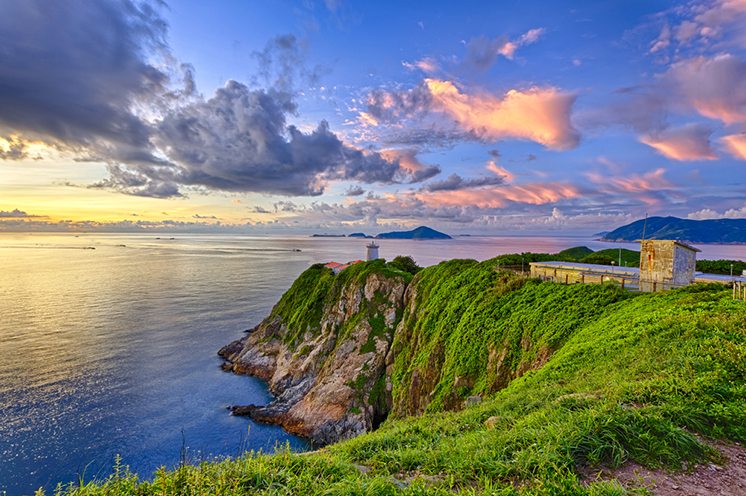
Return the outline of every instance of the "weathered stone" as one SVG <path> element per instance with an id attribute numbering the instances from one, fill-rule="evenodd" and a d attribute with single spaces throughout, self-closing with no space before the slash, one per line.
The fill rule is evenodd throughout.
<path id="1" fill-rule="evenodd" d="M 488 418 L 487 418 L 484 423 L 485 427 L 489 430 L 493 430 L 502 422 L 502 418 L 497 416 L 492 416 Z"/>
<path id="2" fill-rule="evenodd" d="M 308 438 L 315 444 L 322 445 L 349 438 L 370 430 L 386 416 L 391 407 L 389 383 L 379 388 L 386 398 L 372 398 L 370 393 L 377 381 L 384 380 L 387 357 L 397 316 L 401 314 L 406 283 L 400 276 L 387 277 L 372 272 L 362 284 L 351 282 L 341 289 L 340 296 L 323 311 L 318 335 L 306 332 L 303 340 L 291 347 L 282 340 L 289 330 L 279 317 L 270 316 L 245 337 L 222 348 L 219 353 L 226 361 L 226 367 L 237 373 L 252 375 L 264 379 L 275 398 L 266 406 L 249 405 L 232 407 L 233 415 L 246 415 L 260 422 L 279 424 L 289 432 Z M 387 328 L 383 335 L 375 334 L 369 322 L 370 312 L 383 317 Z M 346 326 L 347 330 L 342 341 L 339 334 Z"/>

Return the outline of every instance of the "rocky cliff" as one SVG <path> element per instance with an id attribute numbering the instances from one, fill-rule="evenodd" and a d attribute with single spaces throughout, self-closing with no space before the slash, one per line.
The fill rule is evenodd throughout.
<path id="1" fill-rule="evenodd" d="M 219 353 L 226 361 L 224 369 L 260 377 L 266 381 L 275 399 L 267 406 L 234 406 L 233 413 L 247 415 L 259 421 L 280 424 L 288 431 L 307 438 L 320 445 L 351 437 L 372 429 L 386 416 L 390 408 L 384 389 L 385 359 L 402 312 L 404 292 L 411 275 L 386 266 L 382 260 L 352 265 L 337 275 L 320 265 L 314 265 L 302 274 L 274 308 L 269 316 L 243 338 L 224 347 Z"/>
<path id="2" fill-rule="evenodd" d="M 548 284 L 500 271 L 498 258 L 480 263 L 472 260 L 454 260 L 424 269 L 415 276 L 390 267 L 381 260 L 354 265 L 336 275 L 319 264 L 303 272 L 266 319 L 242 339 L 219 350 L 227 369 L 265 379 L 276 399 L 267 406 L 234 406 L 233 413 L 249 415 L 256 420 L 280 424 L 288 431 L 305 437 L 320 445 L 351 437 L 375 428 L 387 416 L 403 417 L 428 411 L 455 410 L 506 387 L 514 379 L 543 365 L 581 326 L 599 316 L 607 306 L 625 297 L 623 290 L 608 286 Z"/>

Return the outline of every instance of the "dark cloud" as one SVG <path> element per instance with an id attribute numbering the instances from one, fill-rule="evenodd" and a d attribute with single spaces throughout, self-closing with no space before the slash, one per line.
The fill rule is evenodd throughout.
<path id="1" fill-rule="evenodd" d="M 491 157 L 492 157 L 495 159 L 499 159 L 501 156 L 501 154 L 499 150 L 497 149 L 492 149 L 487 152 Z"/>
<path id="2" fill-rule="evenodd" d="M 254 89 L 232 80 L 207 100 L 196 92 L 193 67 L 177 63 L 165 43 L 167 25 L 152 2 L 129 0 L 115 0 L 59 2 L 32 0 L 5 5 L 0 23 L 0 136 L 19 136 L 19 143 L 6 139 L 12 145 L 3 152 L 3 158 L 23 158 L 23 140 L 39 140 L 74 152 L 83 159 L 107 162 L 110 176 L 90 187 L 114 189 L 129 194 L 162 198 L 182 195 L 182 186 L 239 192 L 256 192 L 289 195 L 320 195 L 329 180 L 349 179 L 365 183 L 390 183 L 420 180 L 402 168 L 397 160 L 387 160 L 374 150 L 361 150 L 343 143 L 324 120 L 309 132 L 288 124 L 288 117 L 296 114 L 295 87 L 315 81 L 320 69 L 306 67 L 302 46 L 293 35 L 277 36 L 256 56 L 260 63 L 259 77 L 271 90 Z M 148 61 L 160 58 L 166 70 Z"/>
<path id="3" fill-rule="evenodd" d="M 156 95 L 165 93 L 169 79 L 167 74 L 148 62 L 149 56 L 166 48 L 164 40 L 166 25 L 152 4 L 144 2 L 103 0 L 99 1 L 73 0 L 66 2 L 26 0 L 19 2 L 5 2 L 0 20 L 0 125 L 0 135 L 18 135 L 26 139 L 38 139 L 60 147 L 93 150 L 115 160 L 154 161 L 150 149 L 148 124 L 131 111 L 137 102 L 145 102 Z"/>
<path id="4" fill-rule="evenodd" d="M 484 36 L 473 38 L 466 44 L 467 51 L 465 61 L 468 65 L 480 70 L 485 70 L 491 67 L 506 46 L 510 46 L 507 37 L 488 38 Z"/>
<path id="5" fill-rule="evenodd" d="M 362 187 L 358 185 L 359 186 L 352 186 L 345 191 L 345 195 L 348 196 L 359 196 L 365 194 L 366 191 Z"/>
<path id="6" fill-rule="evenodd" d="M 216 216 L 212 215 L 205 215 L 195 214 L 194 213 L 193 218 L 198 219 L 205 219 L 216 220 L 220 219 Z"/>
<path id="7" fill-rule="evenodd" d="M 171 164 L 133 164 L 110 167 L 111 178 L 101 186 L 118 187 L 130 193 L 152 196 L 178 195 L 179 185 L 198 186 L 227 191 L 271 193 L 285 195 L 319 195 L 324 191 L 326 180 L 345 179 L 367 182 L 393 183 L 410 176 L 397 160 L 389 161 L 376 152 L 357 149 L 344 144 L 330 129 L 326 121 L 320 122 L 314 131 L 306 132 L 286 123 L 286 116 L 295 110 L 295 105 L 287 93 L 251 89 L 240 83 L 230 80 L 224 88 L 219 89 L 211 99 L 192 103 L 168 113 L 158 124 L 153 141 L 169 158 Z"/>
<path id="8" fill-rule="evenodd" d="M 423 189 L 430 192 L 439 191 L 449 191 L 476 188 L 486 186 L 500 185 L 504 183 L 504 177 L 500 176 L 494 176 L 475 178 L 470 178 L 466 179 L 455 173 L 449 176 L 445 179 L 441 181 L 432 182 L 426 185 Z"/>
<path id="9" fill-rule="evenodd" d="M 18 209 L 15 209 L 11 211 L 4 211 L 0 210 L 0 218 L 29 218 L 40 217 L 35 215 L 30 215 L 26 212 Z"/>
<path id="10" fill-rule="evenodd" d="M 5 160 L 20 160 L 28 157 L 25 144 L 12 137 L 5 138 L 7 143 L 6 147 L 7 149 L 0 148 L 0 159 Z"/>
<path id="11" fill-rule="evenodd" d="M 422 83 L 413 88 L 401 91 L 391 91 L 380 89 L 374 90 L 368 94 L 367 101 L 367 112 L 377 120 L 387 122 L 395 122 L 403 118 L 426 112 L 432 107 L 432 96 L 426 84 Z"/>
<path id="12" fill-rule="evenodd" d="M 290 94 L 296 91 L 300 83 L 304 86 L 311 86 L 316 84 L 325 70 L 324 67 L 317 65 L 310 68 L 306 62 L 306 56 L 299 40 L 293 34 L 284 34 L 276 37 L 267 42 L 263 50 L 254 52 L 253 56 L 257 59 L 259 66 L 258 77 L 255 82 L 264 86 L 272 88 L 276 91 Z"/>

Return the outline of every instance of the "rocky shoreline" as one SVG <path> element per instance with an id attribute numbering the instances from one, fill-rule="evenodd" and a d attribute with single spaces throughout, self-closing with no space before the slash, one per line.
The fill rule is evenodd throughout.
<path id="1" fill-rule="evenodd" d="M 397 323 L 401 316 L 407 282 L 405 277 L 373 271 L 354 277 L 334 277 L 319 270 L 317 284 L 325 284 L 324 278 L 331 277 L 328 289 L 335 294 L 323 309 L 320 321 L 300 332 L 288 326 L 277 306 L 268 317 L 246 335 L 222 348 L 218 353 L 224 360 L 223 369 L 234 373 L 255 376 L 265 381 L 274 398 L 268 405 L 240 405 L 231 407 L 232 414 L 248 416 L 256 421 L 280 425 L 287 431 L 308 439 L 317 447 L 352 437 L 371 430 L 385 418 L 390 408 L 390 388 L 385 379 L 386 360 Z"/>

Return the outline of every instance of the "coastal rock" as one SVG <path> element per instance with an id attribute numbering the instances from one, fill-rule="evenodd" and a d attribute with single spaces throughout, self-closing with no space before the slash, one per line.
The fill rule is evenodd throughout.
<path id="1" fill-rule="evenodd" d="M 231 407 L 233 415 L 246 415 L 260 422 L 279 424 L 289 432 L 308 438 L 316 445 L 324 445 L 371 430 L 387 416 L 390 404 L 386 397 L 385 377 L 386 357 L 402 308 L 407 279 L 402 273 L 385 268 L 382 261 L 352 266 L 336 276 L 330 270 L 316 265 L 304 273 L 273 310 L 271 314 L 246 336 L 222 348 L 219 353 L 226 361 L 226 367 L 236 373 L 255 376 L 267 381 L 270 392 L 276 397 L 266 406 L 251 405 Z M 318 299 L 298 313 L 298 303 L 316 294 Z"/>

